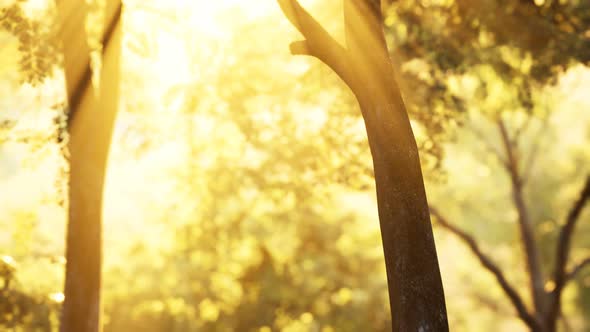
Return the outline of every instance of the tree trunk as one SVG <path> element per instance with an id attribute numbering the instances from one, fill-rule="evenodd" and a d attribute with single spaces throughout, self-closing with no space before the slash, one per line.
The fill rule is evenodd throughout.
<path id="1" fill-rule="evenodd" d="M 102 225 L 101 220 L 103 188 L 107 158 L 113 125 L 118 103 L 118 84 L 119 58 L 121 33 L 120 24 L 121 3 L 117 0 L 108 0 L 105 13 L 106 21 L 103 42 L 103 59 L 100 80 L 102 85 L 96 97 L 91 82 L 90 57 L 85 27 L 86 8 L 84 2 L 69 0 L 57 1 L 61 22 L 69 112 L 68 128 L 70 135 L 68 146 L 70 155 L 69 206 L 66 246 L 66 254 L 65 299 L 63 304 L 60 331 L 65 332 L 100 332 L 101 303 L 100 298 L 102 250 Z"/>
<path id="2" fill-rule="evenodd" d="M 543 321 L 543 317 L 547 314 L 547 294 L 544 288 L 544 278 L 538 249 L 536 242 L 533 223 L 530 217 L 529 211 L 524 198 L 524 183 L 523 178 L 520 172 L 519 160 L 515 146 L 502 119 L 498 119 L 498 126 L 506 155 L 505 166 L 511 180 L 512 196 L 512 200 L 518 215 L 518 222 L 526 263 L 531 292 L 531 296 L 534 306 L 534 313 L 538 321 Z M 544 328 L 543 331 L 549 331 Z"/>
<path id="3" fill-rule="evenodd" d="M 412 133 L 409 120 L 401 114 L 396 117 L 396 109 L 386 102 L 360 103 L 364 113 L 384 113 L 372 119 L 366 116 L 365 121 L 374 166 L 379 216 L 389 288 L 389 296 L 392 313 L 392 323 L 393 331 L 447 331 L 447 324 L 444 296 L 432 231 L 428 206 L 421 171 L 417 146 Z"/>
<path id="4" fill-rule="evenodd" d="M 392 330 L 396 332 L 417 331 L 448 331 L 448 327 L 444 295 L 432 230 L 417 146 L 411 127 L 409 118 L 396 80 L 384 37 L 380 4 L 379 0 L 344 0 L 344 15 L 346 35 L 346 47 L 339 45 L 295 0 L 279 0 L 282 10 L 295 27 L 303 34 L 307 40 L 291 44 L 291 53 L 312 55 L 324 62 L 334 70 L 352 90 L 358 100 L 365 123 L 374 167 L 379 215 L 386 266 L 392 317 Z"/>
<path id="5" fill-rule="evenodd" d="M 364 118 L 374 167 L 379 215 L 386 266 L 392 315 L 392 331 L 443 331 L 448 330 L 444 296 L 420 163 L 418 149 L 389 55 L 383 31 L 380 2 L 375 0 L 363 1 L 345 0 L 344 10 L 347 44 L 355 70 L 356 82 L 350 86 L 357 98 Z"/>

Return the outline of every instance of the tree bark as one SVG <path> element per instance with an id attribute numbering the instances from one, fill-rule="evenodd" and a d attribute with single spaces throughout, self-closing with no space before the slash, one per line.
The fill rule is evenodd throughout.
<path id="1" fill-rule="evenodd" d="M 329 66 L 345 81 L 357 98 L 365 123 L 374 167 L 379 216 L 386 267 L 392 316 L 392 331 L 448 331 L 444 293 L 441 280 L 417 146 L 400 90 L 396 82 L 383 31 L 380 2 L 375 0 L 344 0 L 344 11 L 346 34 L 346 47 L 341 46 L 294 0 L 278 0 L 285 14 L 307 40 L 292 44 L 291 50 L 295 54 L 305 54 L 315 56 Z"/>
<path id="2" fill-rule="evenodd" d="M 84 1 L 61 0 L 57 2 L 61 25 L 61 36 L 63 44 L 66 82 L 69 112 L 68 127 L 70 135 L 68 145 L 70 157 L 69 204 L 66 246 L 66 269 L 64 299 L 60 324 L 60 332 L 97 332 L 101 330 L 100 321 L 101 309 L 100 290 L 101 286 L 102 236 L 102 197 L 107 158 L 113 125 L 118 103 L 118 79 L 121 32 L 120 24 L 121 2 L 117 0 L 107 0 L 105 15 L 106 20 L 103 39 L 103 59 L 100 77 L 101 84 L 98 96 L 95 96 L 91 81 L 90 55 L 85 28 L 86 7 Z"/>
<path id="3" fill-rule="evenodd" d="M 419 160 L 417 147 L 410 126 L 409 120 L 394 116 L 395 108 L 383 102 L 360 103 L 364 113 L 386 113 L 372 117 L 366 117 L 365 121 L 374 167 L 380 225 L 389 287 L 389 297 L 392 314 L 392 331 L 447 331 L 446 311 L 441 280 Z"/>

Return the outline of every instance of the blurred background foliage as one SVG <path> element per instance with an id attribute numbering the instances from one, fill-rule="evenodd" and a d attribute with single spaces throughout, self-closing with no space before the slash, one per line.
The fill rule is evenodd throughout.
<path id="1" fill-rule="evenodd" d="M 296 34 L 273 1 L 125 1 L 121 107 L 111 153 L 105 200 L 104 331 L 387 331 L 389 327 L 387 288 L 376 211 L 372 167 L 360 112 L 352 95 L 331 71 L 314 60 L 289 55 L 287 44 Z M 502 164 L 502 141 L 496 123 L 505 122 L 527 180 L 524 190 L 546 274 L 551 271 L 557 232 L 590 170 L 590 100 L 587 96 L 590 78 L 590 3 L 582 0 L 397 0 L 384 3 L 386 32 L 421 150 L 430 203 L 473 236 L 528 300 L 527 281 L 509 176 Z M 65 93 L 59 46 L 53 41 L 54 2 L 41 0 L 18 1 L 2 0 L 0 62 L 0 228 L 0 331 L 56 331 L 63 283 L 67 159 L 64 109 Z M 434 227 L 452 331 L 525 331 L 495 280 L 454 236 Z M 564 293 L 564 331 L 590 331 L 590 268 L 579 273 Z M 337 38 L 342 38 L 341 1 L 302 1 Z M 590 255 L 590 213 L 586 209 L 576 229 L 571 260 L 581 259 Z M 101 27 L 96 14 L 88 19 L 89 34 Z M 94 14 L 101 2 L 90 1 Z"/>

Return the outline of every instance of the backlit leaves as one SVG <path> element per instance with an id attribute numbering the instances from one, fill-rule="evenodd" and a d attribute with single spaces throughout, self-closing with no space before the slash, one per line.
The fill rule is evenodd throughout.
<path id="1" fill-rule="evenodd" d="M 0 9 L 0 27 L 15 36 L 18 40 L 19 45 L 18 48 L 21 56 L 19 62 L 20 70 L 23 76 L 23 81 L 35 85 L 42 83 L 45 78 L 52 74 L 52 70 L 59 62 L 60 58 L 53 29 L 56 24 L 29 19 L 22 8 L 20 3 L 25 1 L 20 1 L 9 6 Z"/>

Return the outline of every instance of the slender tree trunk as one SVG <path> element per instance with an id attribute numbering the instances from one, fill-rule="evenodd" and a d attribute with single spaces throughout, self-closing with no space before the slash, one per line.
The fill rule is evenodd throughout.
<path id="1" fill-rule="evenodd" d="M 542 271 L 538 248 L 536 242 L 532 221 L 524 197 L 524 183 L 520 171 L 518 155 L 513 142 L 503 121 L 499 119 L 498 124 L 506 156 L 505 165 L 511 181 L 512 195 L 512 199 L 518 215 L 518 223 L 524 251 L 531 292 L 531 297 L 533 301 L 535 314 L 536 318 L 539 322 L 543 322 L 548 309 L 548 297 L 544 287 L 544 277 Z M 542 328 L 543 331 L 547 330 Z"/>
<path id="2" fill-rule="evenodd" d="M 588 256 L 568 271 L 567 268 L 572 242 L 572 238 L 576 225 L 585 206 L 590 200 L 590 175 L 588 175 L 582 188 L 578 196 L 569 210 L 564 224 L 560 230 L 556 251 L 556 258 L 553 276 L 555 286 L 551 294 L 549 308 L 545 322 L 549 327 L 548 331 L 552 332 L 557 330 L 557 324 L 559 317 L 563 315 L 562 310 L 561 297 L 564 289 L 569 281 L 586 266 L 590 266 L 590 256 Z"/>
<path id="3" fill-rule="evenodd" d="M 333 69 L 351 89 L 358 100 L 365 123 L 374 166 L 380 224 L 385 258 L 392 316 L 392 330 L 396 332 L 417 331 L 448 331 L 448 327 L 444 295 L 432 230 L 417 146 L 406 109 L 396 80 L 384 37 L 380 0 L 344 0 L 344 15 L 346 35 L 346 46 L 341 46 L 294 0 L 279 0 L 282 10 L 290 21 L 304 36 L 307 40 L 291 44 L 291 53 L 315 56 Z"/>
<path id="4" fill-rule="evenodd" d="M 64 48 L 65 72 L 70 113 L 68 127 L 70 134 L 69 144 L 70 160 L 69 207 L 66 246 L 66 256 L 65 299 L 63 304 L 60 331 L 65 332 L 97 332 L 101 330 L 100 321 L 101 310 L 100 291 L 101 287 L 102 235 L 102 197 L 107 158 L 113 125 L 118 103 L 118 82 L 120 42 L 121 36 L 120 22 L 121 4 L 118 0 L 107 0 L 105 15 L 106 21 L 103 42 L 103 60 L 100 78 L 101 86 L 97 97 L 92 89 L 89 51 L 85 29 L 86 8 L 84 1 L 60 0 L 58 6 L 62 31 L 62 40 Z"/>
<path id="5" fill-rule="evenodd" d="M 417 146 L 412 133 L 409 120 L 401 114 L 396 115 L 397 109 L 383 100 L 377 104 L 373 102 L 360 103 L 364 113 L 384 113 L 373 118 L 366 117 L 365 122 L 374 166 L 379 216 L 386 266 L 388 283 L 390 287 L 389 297 L 391 306 L 393 331 L 447 331 L 446 313 L 442 285 L 434 243 L 427 201 L 421 171 Z"/>
<path id="6" fill-rule="evenodd" d="M 375 0 L 364 1 L 346 0 L 344 4 L 344 13 L 347 44 L 354 66 L 356 82 L 350 86 L 358 100 L 365 123 L 374 167 L 379 215 L 389 288 L 389 295 L 392 313 L 392 331 L 443 331 L 448 329 L 444 296 L 419 157 L 418 149 L 389 55 L 383 31 L 380 2 Z"/>

